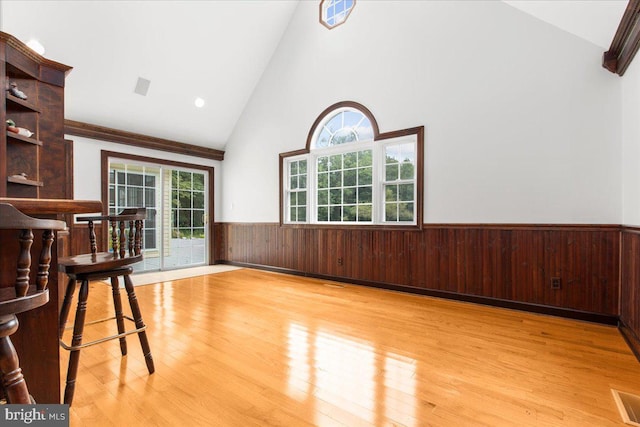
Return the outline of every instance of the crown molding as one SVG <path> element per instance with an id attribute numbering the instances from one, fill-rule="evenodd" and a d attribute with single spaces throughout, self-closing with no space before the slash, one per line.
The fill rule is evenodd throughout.
<path id="1" fill-rule="evenodd" d="M 612 72 L 622 76 L 632 61 L 640 46 L 640 0 L 629 0 L 628 4 L 609 49 L 603 56 L 603 67 Z"/>
<path id="2" fill-rule="evenodd" d="M 64 126 L 64 130 L 65 134 L 85 137 L 93 139 L 112 142 L 144 148 L 157 150 L 215 160 L 224 160 L 224 151 L 186 143 L 144 135 L 87 123 L 65 119 Z"/>

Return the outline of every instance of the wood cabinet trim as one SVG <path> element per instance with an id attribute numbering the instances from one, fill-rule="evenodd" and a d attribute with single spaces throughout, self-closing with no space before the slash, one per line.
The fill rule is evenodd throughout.
<path id="1" fill-rule="evenodd" d="M 15 37 L 9 34 L 0 31 L 0 41 L 5 43 L 7 47 L 11 48 L 18 52 L 23 56 L 36 63 L 41 66 L 47 67 L 64 73 L 65 77 L 72 69 L 72 67 L 51 60 L 40 55 L 28 47 L 22 42 Z M 28 72 L 25 70 L 21 70 L 33 78 L 43 80 L 53 84 L 42 77 L 39 72 L 35 74 Z M 15 64 L 10 64 L 19 69 L 21 68 Z M 62 79 L 62 87 L 64 84 L 64 79 Z M 56 79 L 59 83 L 60 79 Z"/>

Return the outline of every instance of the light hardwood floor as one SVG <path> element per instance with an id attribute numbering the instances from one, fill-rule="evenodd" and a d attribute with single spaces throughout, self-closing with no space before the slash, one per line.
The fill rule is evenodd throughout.
<path id="1" fill-rule="evenodd" d="M 128 337 L 129 355 L 121 359 L 117 340 L 82 350 L 75 400 L 70 412 L 72 426 L 409 426 L 622 426 L 610 388 L 640 394 L 640 365 L 614 327 L 533 314 L 253 270 L 244 269 L 135 288 L 145 318 L 156 367 L 155 374 L 148 376 L 137 337 Z M 110 288 L 97 282 L 90 290 L 88 320 L 112 314 Z M 87 327 L 86 340 L 105 332 L 103 326 Z"/>

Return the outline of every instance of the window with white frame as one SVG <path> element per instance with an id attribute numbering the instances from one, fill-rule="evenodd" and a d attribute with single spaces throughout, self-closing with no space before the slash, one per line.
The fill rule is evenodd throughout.
<path id="1" fill-rule="evenodd" d="M 330 29 L 342 24 L 346 21 L 352 10 L 355 5 L 355 0 L 321 0 L 320 5 L 320 22 L 326 27 Z"/>
<path id="2" fill-rule="evenodd" d="M 147 207 L 147 215 L 144 224 L 143 250 L 157 249 L 159 236 L 157 232 L 156 213 L 156 208 L 159 204 L 160 194 L 157 190 L 160 182 L 160 171 L 159 167 L 113 162 L 109 163 L 109 214 L 114 215 L 126 208 L 135 207 Z"/>
<path id="3" fill-rule="evenodd" d="M 307 222 L 307 159 L 300 159 L 292 160 L 288 165 L 289 184 L 288 189 L 288 194 L 289 216 L 291 222 Z"/>
<path id="4" fill-rule="evenodd" d="M 282 182 L 283 224 L 400 225 L 418 225 L 421 218 L 421 187 L 418 183 L 421 176 L 420 154 L 422 150 L 423 127 L 378 135 L 376 122 L 366 108 L 351 102 L 344 102 L 326 110 L 314 125 L 306 150 L 282 155 Z"/>

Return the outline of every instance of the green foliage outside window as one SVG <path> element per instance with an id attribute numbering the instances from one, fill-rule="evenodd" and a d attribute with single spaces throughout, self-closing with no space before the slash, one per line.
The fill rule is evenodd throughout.
<path id="1" fill-rule="evenodd" d="M 307 160 L 297 160 L 299 161 L 294 161 L 289 164 L 289 189 L 288 202 L 289 210 L 288 214 L 290 222 L 303 222 L 307 220 Z"/>
<path id="2" fill-rule="evenodd" d="M 282 177 L 285 222 L 314 223 L 367 223 L 371 224 L 400 223 L 416 224 L 416 202 L 419 198 L 417 191 L 417 164 L 416 157 L 421 151 L 421 132 L 404 133 L 394 137 L 378 135 L 369 113 L 355 107 L 342 105 L 326 115 L 314 128 L 308 154 L 295 154 L 284 160 L 283 169 L 286 175 Z"/>
<path id="3" fill-rule="evenodd" d="M 319 222 L 372 222 L 371 207 L 372 181 L 373 166 L 372 161 L 372 150 L 364 150 L 317 157 L 317 216 Z"/>
<path id="4" fill-rule="evenodd" d="M 171 204 L 172 208 L 171 217 L 172 224 L 171 231 L 172 238 L 197 239 L 201 239 L 205 237 L 205 192 L 205 177 L 204 173 L 173 170 L 171 174 Z"/>
<path id="5" fill-rule="evenodd" d="M 385 166 L 385 221 L 395 222 L 400 221 L 412 221 L 414 214 L 414 207 L 415 191 L 413 181 L 415 174 L 415 166 L 410 158 L 404 158 L 401 162 L 394 156 L 387 155 Z"/>

